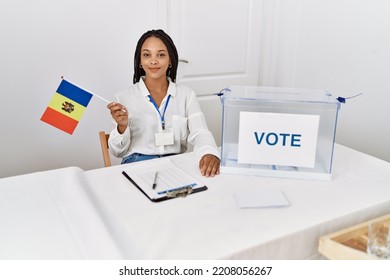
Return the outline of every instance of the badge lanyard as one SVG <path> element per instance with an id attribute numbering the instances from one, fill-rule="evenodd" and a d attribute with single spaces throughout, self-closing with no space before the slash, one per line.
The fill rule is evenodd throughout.
<path id="1" fill-rule="evenodd" d="M 168 95 L 168 96 L 162 115 L 156 103 L 152 97 L 151 95 L 148 95 L 150 102 L 152 102 L 152 103 L 156 109 L 160 116 L 162 125 L 162 129 L 165 130 L 165 113 L 168 106 L 168 104 L 170 100 L 171 95 Z"/>

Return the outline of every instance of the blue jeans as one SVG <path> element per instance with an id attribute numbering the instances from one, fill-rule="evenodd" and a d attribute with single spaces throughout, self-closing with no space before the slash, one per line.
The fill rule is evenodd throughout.
<path id="1" fill-rule="evenodd" d="M 123 164 L 135 162 L 146 160 L 150 160 L 151 159 L 163 157 L 175 155 L 175 154 L 156 155 L 146 155 L 138 153 L 134 153 L 128 156 L 123 158 L 121 164 Z"/>

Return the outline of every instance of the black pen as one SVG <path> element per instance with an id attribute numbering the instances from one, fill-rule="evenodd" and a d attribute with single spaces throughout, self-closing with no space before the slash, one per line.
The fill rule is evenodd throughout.
<path id="1" fill-rule="evenodd" d="M 158 171 L 156 171 L 153 183 L 152 188 L 155 189 L 157 185 L 157 179 Z"/>

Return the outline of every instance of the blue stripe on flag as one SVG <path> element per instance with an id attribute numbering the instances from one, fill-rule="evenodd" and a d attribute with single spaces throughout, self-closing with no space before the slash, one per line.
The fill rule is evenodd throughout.
<path id="1" fill-rule="evenodd" d="M 80 104 L 86 107 L 90 101 L 93 95 L 90 93 L 72 84 L 65 80 L 62 80 L 56 92 L 70 99 L 71 99 Z"/>

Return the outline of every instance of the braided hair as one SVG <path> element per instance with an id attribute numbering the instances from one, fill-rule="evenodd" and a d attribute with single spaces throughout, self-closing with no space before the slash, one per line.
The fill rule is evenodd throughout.
<path id="1" fill-rule="evenodd" d="M 171 67 L 169 67 L 167 71 L 166 76 L 170 78 L 172 82 L 175 82 L 177 73 L 178 63 L 178 53 L 174 43 L 170 36 L 160 29 L 156 30 L 150 30 L 143 34 L 139 40 L 136 47 L 134 58 L 134 69 L 133 84 L 139 82 L 140 78 L 145 75 L 144 69 L 140 67 L 141 59 L 141 50 L 142 46 L 146 39 L 153 36 L 162 40 L 168 51 L 169 57 L 171 61 Z"/>

